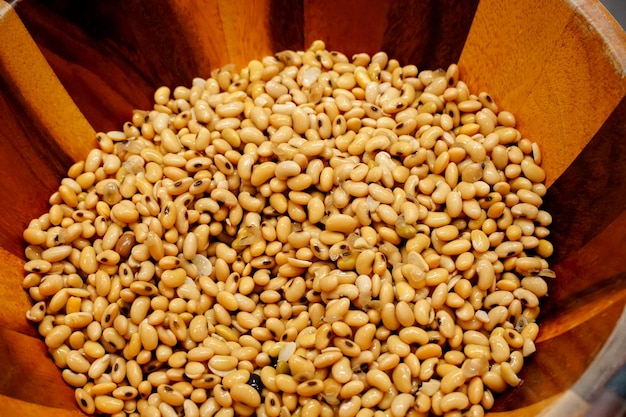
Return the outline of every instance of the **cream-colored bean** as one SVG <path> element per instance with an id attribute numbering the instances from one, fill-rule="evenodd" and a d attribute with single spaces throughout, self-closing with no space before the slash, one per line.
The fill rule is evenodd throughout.
<path id="1" fill-rule="evenodd" d="M 504 337 L 498 335 L 494 335 L 489 338 L 489 342 L 491 349 L 491 355 L 493 359 L 497 362 L 502 362 L 508 359 L 510 355 L 510 348 Z"/>
<path id="2" fill-rule="evenodd" d="M 518 299 L 527 307 L 533 308 L 538 306 L 539 302 L 537 295 L 531 291 L 525 288 L 518 288 L 513 291 L 513 295 Z"/>
<path id="3" fill-rule="evenodd" d="M 97 411 L 109 414 L 114 414 L 119 412 L 123 410 L 124 405 L 124 401 L 107 395 L 97 395 L 94 400 L 95 408 Z"/>
<path id="4" fill-rule="evenodd" d="M 72 330 L 69 326 L 65 325 L 60 325 L 51 329 L 45 336 L 45 341 L 46 345 L 50 348 L 57 348 L 62 345 L 65 341 L 71 334 Z"/>
<path id="5" fill-rule="evenodd" d="M 367 382 L 373 387 L 377 388 L 382 392 L 386 392 L 392 387 L 392 382 L 389 376 L 384 372 L 376 369 L 372 369 L 367 372 L 366 377 Z"/>
<path id="6" fill-rule="evenodd" d="M 87 373 L 91 365 L 87 359 L 79 352 L 75 350 L 71 350 L 73 351 L 68 352 L 66 356 L 66 361 L 68 368 L 75 372 L 80 373 Z"/>
<path id="7" fill-rule="evenodd" d="M 446 412 L 453 410 L 462 410 L 468 407 L 469 401 L 467 395 L 460 392 L 455 392 L 447 394 L 442 398 L 440 403 L 441 411 Z"/>

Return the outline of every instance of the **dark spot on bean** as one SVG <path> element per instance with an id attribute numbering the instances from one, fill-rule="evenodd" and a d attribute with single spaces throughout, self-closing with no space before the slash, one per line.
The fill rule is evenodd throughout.
<path id="1" fill-rule="evenodd" d="M 203 166 L 202 163 L 198 162 L 194 164 L 195 169 L 196 168 L 199 168 Z"/>
<path id="2" fill-rule="evenodd" d="M 174 183 L 174 187 L 178 187 L 182 185 L 182 181 L 178 181 Z"/>
<path id="3" fill-rule="evenodd" d="M 492 101 L 494 100 L 490 97 L 491 96 L 487 94 L 486 96 L 485 94 L 485 99 L 490 103 L 494 102 Z"/>
<path id="4" fill-rule="evenodd" d="M 252 373 L 250 376 L 249 380 L 246 382 L 250 385 L 251 385 L 260 395 L 264 387 L 260 375 Z"/>
<path id="5" fill-rule="evenodd" d="M 432 342 L 438 342 L 440 340 L 440 336 L 437 334 L 431 334 L 429 338 L 429 341 Z"/>
<path id="6" fill-rule="evenodd" d="M 199 180 L 195 182 L 194 181 L 193 186 L 197 187 L 201 185 L 202 185 L 202 180 Z"/>
<path id="7" fill-rule="evenodd" d="M 115 363 L 112 369 L 112 372 L 117 372 L 119 368 L 119 363 Z"/>
<path id="8" fill-rule="evenodd" d="M 355 347 L 354 346 L 354 344 L 349 340 L 345 340 L 344 344 L 349 348 Z"/>
<path id="9" fill-rule="evenodd" d="M 397 108 L 399 109 L 403 107 L 403 103 L 399 103 L 396 105 L 396 109 Z"/>
<path id="10" fill-rule="evenodd" d="M 147 365 L 145 371 L 148 373 L 152 372 L 159 368 L 160 366 L 160 364 L 156 362 L 153 362 Z"/>
<path id="11" fill-rule="evenodd" d="M 173 392 L 173 388 L 168 385 L 164 386 L 163 390 L 165 391 L 163 392 Z"/>
<path id="12" fill-rule="evenodd" d="M 309 380 L 307 383 L 307 385 L 312 386 L 316 386 L 317 384 L 317 382 L 312 380 Z"/>
<path id="13" fill-rule="evenodd" d="M 108 313 L 105 317 L 104 323 L 105 321 L 105 323 L 110 321 L 111 319 L 111 315 L 109 314 Z"/>
<path id="14" fill-rule="evenodd" d="M 80 400 L 81 404 L 83 407 L 87 407 L 88 405 L 87 401 L 85 400 L 87 399 L 81 398 Z"/>

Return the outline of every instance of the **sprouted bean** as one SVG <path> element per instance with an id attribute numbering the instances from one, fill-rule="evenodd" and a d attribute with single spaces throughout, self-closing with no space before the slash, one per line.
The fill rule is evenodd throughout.
<path id="1" fill-rule="evenodd" d="M 471 93 L 454 63 L 445 70 L 423 70 L 400 63 L 383 52 L 347 57 L 316 40 L 307 51 L 285 51 L 253 61 L 237 72 L 232 65 L 215 70 L 209 79 L 194 79 L 191 87 L 157 88 L 153 110 L 136 110 L 120 131 L 98 133 L 99 148 L 72 166 L 50 201 L 50 211 L 31 221 L 23 236 L 27 242 L 24 287 L 35 302 L 25 316 L 35 323 L 66 383 L 76 388 L 76 401 L 82 412 L 120 416 L 374 416 L 481 415 L 493 405 L 494 395 L 519 384 L 523 359 L 534 352 L 540 301 L 548 292 L 550 242 L 546 239 L 552 218 L 541 207 L 546 190 L 539 147 L 515 128 L 515 116 L 499 108 L 488 92 Z"/>

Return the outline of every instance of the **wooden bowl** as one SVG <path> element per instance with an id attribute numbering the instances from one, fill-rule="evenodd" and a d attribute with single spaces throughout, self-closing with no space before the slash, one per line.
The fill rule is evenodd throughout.
<path id="1" fill-rule="evenodd" d="M 239 67 L 251 60 L 285 49 L 303 49 L 316 39 L 324 40 L 328 48 L 346 53 L 386 51 L 401 62 L 436 69 L 458 61 L 461 77 L 473 91 L 489 91 L 501 107 L 516 115 L 519 131 L 541 145 L 549 190 L 544 205 L 554 218 L 551 238 L 556 250 L 550 262 L 558 278 L 550 283 L 550 296 L 542 310 L 537 350 L 522 370 L 523 385 L 500 396 L 489 416 L 531 416 L 560 401 L 598 357 L 608 363 L 608 371 L 624 362 L 624 351 L 602 358 L 598 354 L 619 320 L 626 298 L 626 85 L 626 34 L 598 1 L 561 0 L 501 2 L 493 0 L 423 2 L 403 1 L 239 1 L 177 2 L 22 0 L 14 7 L 0 1 L 0 177 L 2 181 L 0 220 L 0 400 L 4 414 L 15 416 L 79 416 L 72 389 L 65 385 L 32 324 L 24 317 L 30 303 L 27 292 L 21 288 L 24 244 L 21 234 L 29 221 L 47 211 L 47 201 L 73 162 L 82 159 L 96 143 L 95 131 L 119 130 L 135 108 L 150 108 L 153 91 L 160 86 L 190 85 L 193 76 L 209 77 L 211 70 L 232 62 Z M 582 402 L 592 400 L 598 389 L 588 386 Z M 605 371 L 598 383 L 609 377 Z"/>

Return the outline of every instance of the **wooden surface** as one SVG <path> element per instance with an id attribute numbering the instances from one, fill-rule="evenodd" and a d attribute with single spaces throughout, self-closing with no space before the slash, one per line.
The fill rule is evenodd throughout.
<path id="1" fill-rule="evenodd" d="M 555 219 L 552 240 L 557 249 L 552 262 L 559 278 L 550 285 L 550 297 L 542 315 L 542 330 L 538 351 L 523 369 L 523 387 L 503 394 L 490 416 L 533 416 L 573 385 L 601 348 L 623 308 L 626 297 L 626 181 L 626 36 L 597 1 L 502 2 L 491 0 L 459 2 L 393 1 L 245 1 L 223 0 L 179 2 L 21 0 L 15 14 L 6 3 L 0 3 L 0 175 L 2 186 L 0 215 L 0 403 L 7 415 L 24 416 L 56 415 L 62 417 L 80 415 L 74 404 L 73 391 L 62 383 L 58 369 L 46 358 L 43 345 L 23 316 L 29 301 L 21 286 L 22 232 L 30 219 L 46 211 L 47 200 L 73 160 L 81 159 L 94 144 L 93 131 L 119 130 L 134 108 L 149 108 L 153 90 L 160 85 L 190 85 L 193 76 L 207 77 L 211 70 L 231 62 L 240 66 L 251 60 L 286 48 L 302 49 L 315 39 L 323 39 L 329 48 L 349 54 L 384 50 L 404 63 L 415 63 L 421 68 L 437 68 L 458 60 L 462 77 L 473 91 L 489 91 L 500 106 L 516 114 L 521 132 L 541 144 L 550 190 L 545 204 Z M 47 61 L 69 96 L 51 82 Z"/>

